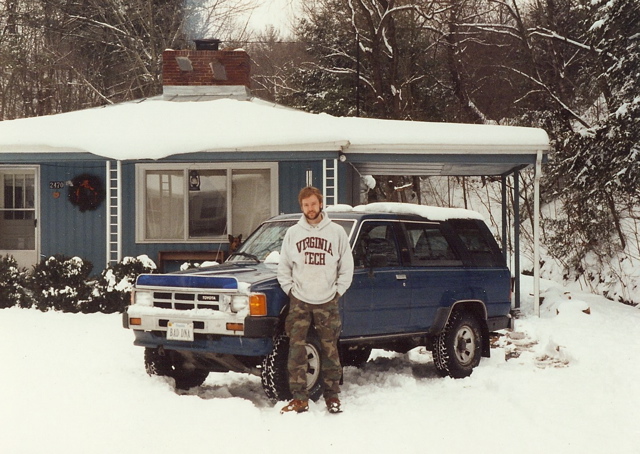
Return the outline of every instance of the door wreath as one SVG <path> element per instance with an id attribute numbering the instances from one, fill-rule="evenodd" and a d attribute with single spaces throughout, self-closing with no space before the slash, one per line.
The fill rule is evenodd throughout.
<path id="1" fill-rule="evenodd" d="M 70 180 L 72 184 L 69 188 L 68 197 L 71 203 L 79 208 L 81 212 L 88 210 L 93 210 L 97 209 L 105 198 L 105 192 L 100 177 L 89 174 L 82 174 Z"/>

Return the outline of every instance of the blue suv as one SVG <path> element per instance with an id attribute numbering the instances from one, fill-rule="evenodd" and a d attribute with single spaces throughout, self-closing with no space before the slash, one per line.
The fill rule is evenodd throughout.
<path id="1" fill-rule="evenodd" d="M 470 375 L 482 357 L 490 354 L 489 332 L 511 327 L 511 276 L 498 245 L 479 214 L 469 210 L 440 208 L 403 204 L 375 203 L 328 213 L 331 219 L 343 227 L 349 236 L 355 263 L 353 283 L 339 302 L 343 326 L 339 342 L 343 366 L 362 366 L 374 347 L 403 353 L 422 345 L 432 351 L 435 368 L 440 375 L 461 378 Z M 278 216 L 263 223 L 224 264 L 175 273 L 139 275 L 133 293 L 132 302 L 123 315 L 124 326 L 135 332 L 134 344 L 145 348 L 145 366 L 148 373 L 173 377 L 179 389 L 201 385 L 210 372 L 238 371 L 260 375 L 266 395 L 273 400 L 289 400 L 287 367 L 288 341 L 283 329 L 289 299 L 280 288 L 276 276 L 280 248 L 286 230 L 300 219 L 300 214 Z M 307 343 L 309 362 L 307 382 L 311 397 L 317 399 L 321 394 L 319 344 L 312 330 Z"/>

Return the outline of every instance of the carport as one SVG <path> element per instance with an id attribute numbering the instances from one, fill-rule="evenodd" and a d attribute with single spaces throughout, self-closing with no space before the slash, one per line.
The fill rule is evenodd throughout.
<path id="1" fill-rule="evenodd" d="M 406 140 L 402 143 L 376 143 L 376 138 L 384 137 L 382 125 L 370 128 L 376 132 L 360 142 L 345 144 L 338 159 L 351 164 L 359 175 L 454 176 L 500 177 L 501 182 L 502 204 L 502 249 L 506 260 L 508 247 L 508 179 L 513 178 L 513 199 L 514 226 L 520 226 L 520 172 L 531 167 L 534 173 L 534 230 L 533 234 L 534 242 L 534 311 L 539 316 L 540 272 L 540 189 L 541 165 L 546 160 L 550 142 L 545 131 L 533 128 L 520 128 L 492 125 L 471 125 L 436 123 L 416 123 L 422 129 L 421 144 L 414 140 Z M 513 228 L 514 250 L 514 301 L 516 312 L 520 309 L 521 294 L 520 289 L 520 228 Z M 407 130 L 405 137 L 412 137 Z"/>
<path id="2" fill-rule="evenodd" d="M 306 117 L 302 131 L 309 131 L 303 138 L 290 137 L 279 144 L 237 148 L 233 151 L 268 151 L 283 150 L 296 151 L 305 150 L 338 152 L 333 159 L 324 158 L 323 191 L 327 204 L 338 203 L 345 191 L 339 190 L 338 183 L 345 180 L 338 176 L 338 169 L 352 168 L 355 174 L 345 179 L 353 185 L 359 185 L 359 177 L 366 175 L 457 176 L 500 177 L 502 187 L 502 249 L 507 259 L 507 242 L 508 178 L 513 178 L 514 226 L 520 225 L 520 198 L 519 173 L 525 169 L 532 168 L 534 173 L 534 267 L 534 311 L 539 315 L 540 271 L 540 186 L 541 168 L 550 147 L 547 133 L 543 129 L 510 126 L 421 122 L 356 118 L 340 118 L 298 112 Z M 516 311 L 520 309 L 520 231 L 514 227 L 514 302 Z"/>

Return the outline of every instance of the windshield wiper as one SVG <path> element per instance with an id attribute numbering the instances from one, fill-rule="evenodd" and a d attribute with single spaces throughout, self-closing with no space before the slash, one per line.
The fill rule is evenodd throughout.
<path id="1" fill-rule="evenodd" d="M 230 258 L 234 256 L 241 256 L 249 258 L 256 261 L 256 263 L 261 263 L 260 259 L 256 256 L 252 254 L 244 252 L 234 252 L 230 255 L 229 259 Z"/>

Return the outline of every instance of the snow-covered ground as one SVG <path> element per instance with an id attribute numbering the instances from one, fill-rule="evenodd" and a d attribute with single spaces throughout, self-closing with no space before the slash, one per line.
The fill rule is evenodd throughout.
<path id="1" fill-rule="evenodd" d="M 265 398 L 258 378 L 240 374 L 211 374 L 203 386 L 178 395 L 168 380 L 145 375 L 141 348 L 132 346 L 132 333 L 121 328 L 120 315 L 43 313 L 34 310 L 8 309 L 0 311 L 0 428 L 0 452 L 5 453 L 261 453 L 301 452 L 404 453 L 444 452 L 453 453 L 640 453 L 640 311 L 592 295 L 569 293 L 546 282 L 541 318 L 526 316 L 516 321 L 516 332 L 499 339 L 490 359 L 484 359 L 470 378 L 459 380 L 438 378 L 429 353 L 416 349 L 403 356 L 376 350 L 364 369 L 346 368 L 342 397 L 344 413 L 329 416 L 320 401 L 306 414 L 279 415 L 280 404 L 274 405 Z"/>

